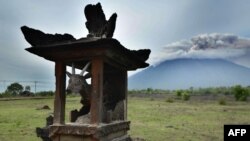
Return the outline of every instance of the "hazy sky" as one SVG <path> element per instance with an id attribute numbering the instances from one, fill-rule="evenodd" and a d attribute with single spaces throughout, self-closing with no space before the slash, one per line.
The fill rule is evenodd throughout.
<path id="1" fill-rule="evenodd" d="M 231 61 L 250 67 L 248 59 L 250 54 L 248 42 L 250 35 L 250 20 L 249 16 L 250 10 L 250 0 L 159 0 L 155 1 L 151 0 L 136 1 L 122 0 L 111 1 L 103 0 L 95 1 L 97 0 L 0 0 L 0 91 L 8 85 L 7 81 L 42 81 L 38 83 L 38 90 L 49 89 L 47 87 L 54 88 L 54 63 L 48 61 L 44 59 L 31 54 L 23 49 L 31 46 L 25 40 L 21 32 L 20 27 L 24 25 L 41 30 L 47 33 L 69 33 L 78 38 L 85 37 L 88 33 L 85 24 L 84 7 L 88 4 L 95 4 L 100 1 L 107 18 L 109 18 L 112 13 L 116 12 L 118 15 L 114 38 L 118 39 L 126 48 L 133 49 L 150 48 L 152 53 L 148 62 L 151 64 L 168 58 L 168 53 L 174 53 L 165 48 L 176 43 L 190 40 L 202 34 L 209 36 L 217 34 L 223 36 L 228 34 L 237 36 L 237 39 L 243 39 L 247 42 L 246 45 L 247 50 L 240 50 L 245 52 L 239 55 Z M 33 85 L 33 83 L 27 83 L 27 85 Z M 219 51 L 223 54 L 223 49 Z M 166 57 L 161 55 L 166 54 Z"/>

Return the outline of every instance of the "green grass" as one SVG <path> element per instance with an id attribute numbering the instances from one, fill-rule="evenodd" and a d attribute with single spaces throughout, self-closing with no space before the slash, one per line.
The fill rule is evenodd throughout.
<path id="1" fill-rule="evenodd" d="M 132 137 L 138 137 L 143 138 L 149 141 L 158 141 L 162 140 L 177 141 L 219 141 L 223 140 L 223 124 L 250 124 L 250 102 L 241 102 L 227 101 L 227 105 L 219 105 L 217 100 L 211 101 L 187 101 L 175 100 L 172 104 L 163 99 L 154 98 L 154 100 L 147 98 L 133 98 L 129 98 L 128 105 L 128 118 L 131 122 L 131 129 L 129 133 Z M 39 141 L 40 139 L 36 137 L 35 130 L 36 127 L 43 127 L 45 124 L 45 118 L 54 110 L 36 110 L 36 108 L 47 105 L 53 109 L 53 99 L 32 99 L 28 100 L 0 101 L 0 141 L 17 141 L 21 140 L 30 141 Z M 66 118 L 68 121 L 68 114 L 70 110 L 80 107 L 79 101 L 79 97 L 67 97 Z"/>
<path id="2" fill-rule="evenodd" d="M 48 114 L 52 112 L 51 110 L 36 110 L 37 107 L 41 107 L 43 105 L 48 105 L 52 108 L 53 100 L 51 99 L 41 99 L 37 100 L 24 100 L 4 101 L 0 101 L 0 141 L 17 141 L 21 139 L 21 140 L 30 141 L 36 141 L 38 140 L 35 133 L 35 128 L 37 127 L 41 127 L 45 125 L 45 118 Z"/>

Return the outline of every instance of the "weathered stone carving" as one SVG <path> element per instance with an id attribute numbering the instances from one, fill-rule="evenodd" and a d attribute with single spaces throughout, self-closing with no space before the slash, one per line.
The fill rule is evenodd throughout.
<path id="1" fill-rule="evenodd" d="M 80 116 L 77 118 L 76 123 L 85 124 L 90 124 L 90 113 L 88 113 L 88 114 Z"/>
<path id="2" fill-rule="evenodd" d="M 31 44 L 33 46 L 40 46 L 47 45 L 51 44 L 64 42 L 68 41 L 72 41 L 77 40 L 71 35 L 66 33 L 62 35 L 63 34 L 46 34 L 43 32 L 39 30 L 27 27 L 28 26 L 23 26 L 22 25 L 21 30 L 27 42 Z"/>
<path id="3" fill-rule="evenodd" d="M 86 24 L 85 22 L 87 28 L 89 32 L 90 33 L 86 36 L 89 37 L 95 37 L 108 38 L 112 38 L 115 28 L 117 15 L 116 13 L 112 14 L 108 21 L 107 21 L 104 13 L 102 9 L 102 7 L 100 3 L 95 4 L 97 5 L 92 5 L 90 4 L 86 6 L 84 12 L 85 12 L 85 16 L 87 20 Z"/>
<path id="4" fill-rule="evenodd" d="M 81 122 L 89 123 L 89 119 L 90 117 L 89 113 L 90 109 L 91 89 L 91 85 L 87 83 L 86 79 L 90 77 L 89 73 L 88 72 L 85 76 L 84 73 L 88 68 L 90 64 L 91 63 L 87 63 L 80 74 L 75 74 L 75 69 L 73 63 L 72 66 L 72 74 L 68 72 L 66 72 L 66 73 L 69 78 L 69 82 L 67 88 L 67 92 L 79 93 L 81 96 L 81 104 L 84 106 L 79 110 L 80 111 L 76 110 L 71 111 L 71 122 L 76 122 L 83 123 Z M 117 93 L 114 89 L 112 84 L 109 79 L 108 77 L 105 77 L 104 84 L 103 106 L 103 110 L 106 114 L 107 111 L 107 113 L 104 118 L 104 122 L 111 122 L 117 120 L 124 120 L 124 99 L 125 97 L 118 94 Z"/>
<path id="5" fill-rule="evenodd" d="M 112 112 L 112 117 L 111 115 L 112 121 L 120 120 L 124 120 L 124 102 L 126 101 L 122 100 L 118 102 L 115 107 L 113 111 Z"/>
<path id="6" fill-rule="evenodd" d="M 111 109 L 107 111 L 107 113 L 106 122 L 109 123 L 113 121 L 124 120 L 124 103 L 125 101 L 123 100 L 121 101 L 120 101 L 116 104 L 114 109 L 113 110 Z M 83 115 L 77 117 L 76 121 L 75 121 L 76 123 L 85 124 L 90 124 L 90 113 Z M 103 106 L 104 110 L 108 110 L 104 107 Z"/>
<path id="7" fill-rule="evenodd" d="M 72 74 L 68 72 L 66 72 L 66 73 L 69 78 L 69 83 L 67 88 L 67 92 L 80 93 L 81 97 L 81 101 L 80 101 L 83 106 L 80 110 L 80 111 L 75 110 L 71 112 L 72 117 L 71 121 L 74 122 L 77 118 L 78 117 L 82 115 L 88 114 L 90 110 L 90 103 L 91 85 L 88 84 L 86 80 L 89 75 L 88 74 L 84 75 L 85 72 L 88 68 L 90 64 L 91 63 L 87 63 L 80 74 L 75 74 L 75 69 L 73 63 L 72 66 Z"/>
<path id="8" fill-rule="evenodd" d="M 53 124 L 53 116 L 51 115 L 47 117 L 46 120 L 46 126 L 42 128 L 38 127 L 37 126 L 36 131 L 37 137 L 43 138 L 41 139 L 44 141 L 52 141 L 49 137 L 49 126 Z"/>

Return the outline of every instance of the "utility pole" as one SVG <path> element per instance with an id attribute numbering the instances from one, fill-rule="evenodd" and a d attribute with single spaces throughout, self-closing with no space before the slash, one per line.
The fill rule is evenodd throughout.
<path id="1" fill-rule="evenodd" d="M 7 89 L 6 86 L 6 80 L 3 80 L 4 89 L 6 90 Z"/>
<path id="2" fill-rule="evenodd" d="M 37 81 L 34 81 L 35 89 L 35 95 L 36 93 L 36 87 Z"/>

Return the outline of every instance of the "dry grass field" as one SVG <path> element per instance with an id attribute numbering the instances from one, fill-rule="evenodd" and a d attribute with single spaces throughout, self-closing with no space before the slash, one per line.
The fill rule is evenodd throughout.
<path id="1" fill-rule="evenodd" d="M 128 118 L 131 122 L 131 129 L 129 133 L 132 137 L 136 137 L 143 138 L 148 141 L 223 141 L 223 124 L 250 124 L 250 102 L 236 102 L 232 100 L 227 100 L 225 105 L 220 105 L 217 100 L 203 100 L 192 99 L 188 101 L 177 100 L 169 101 L 164 98 L 131 97 L 129 97 L 128 108 Z M 53 112 L 53 98 L 48 98 L 46 99 L 28 99 L 4 101 L 0 99 L 0 141 L 39 141 L 40 139 L 36 137 L 35 130 L 36 127 L 43 127 L 45 124 L 45 118 Z M 80 106 L 79 101 L 80 97 L 68 97 L 67 100 L 66 114 L 71 110 Z M 35 109 L 43 106 L 44 105 L 48 105 L 52 110 L 37 110 Z M 68 113 L 65 117 L 68 119 Z"/>

